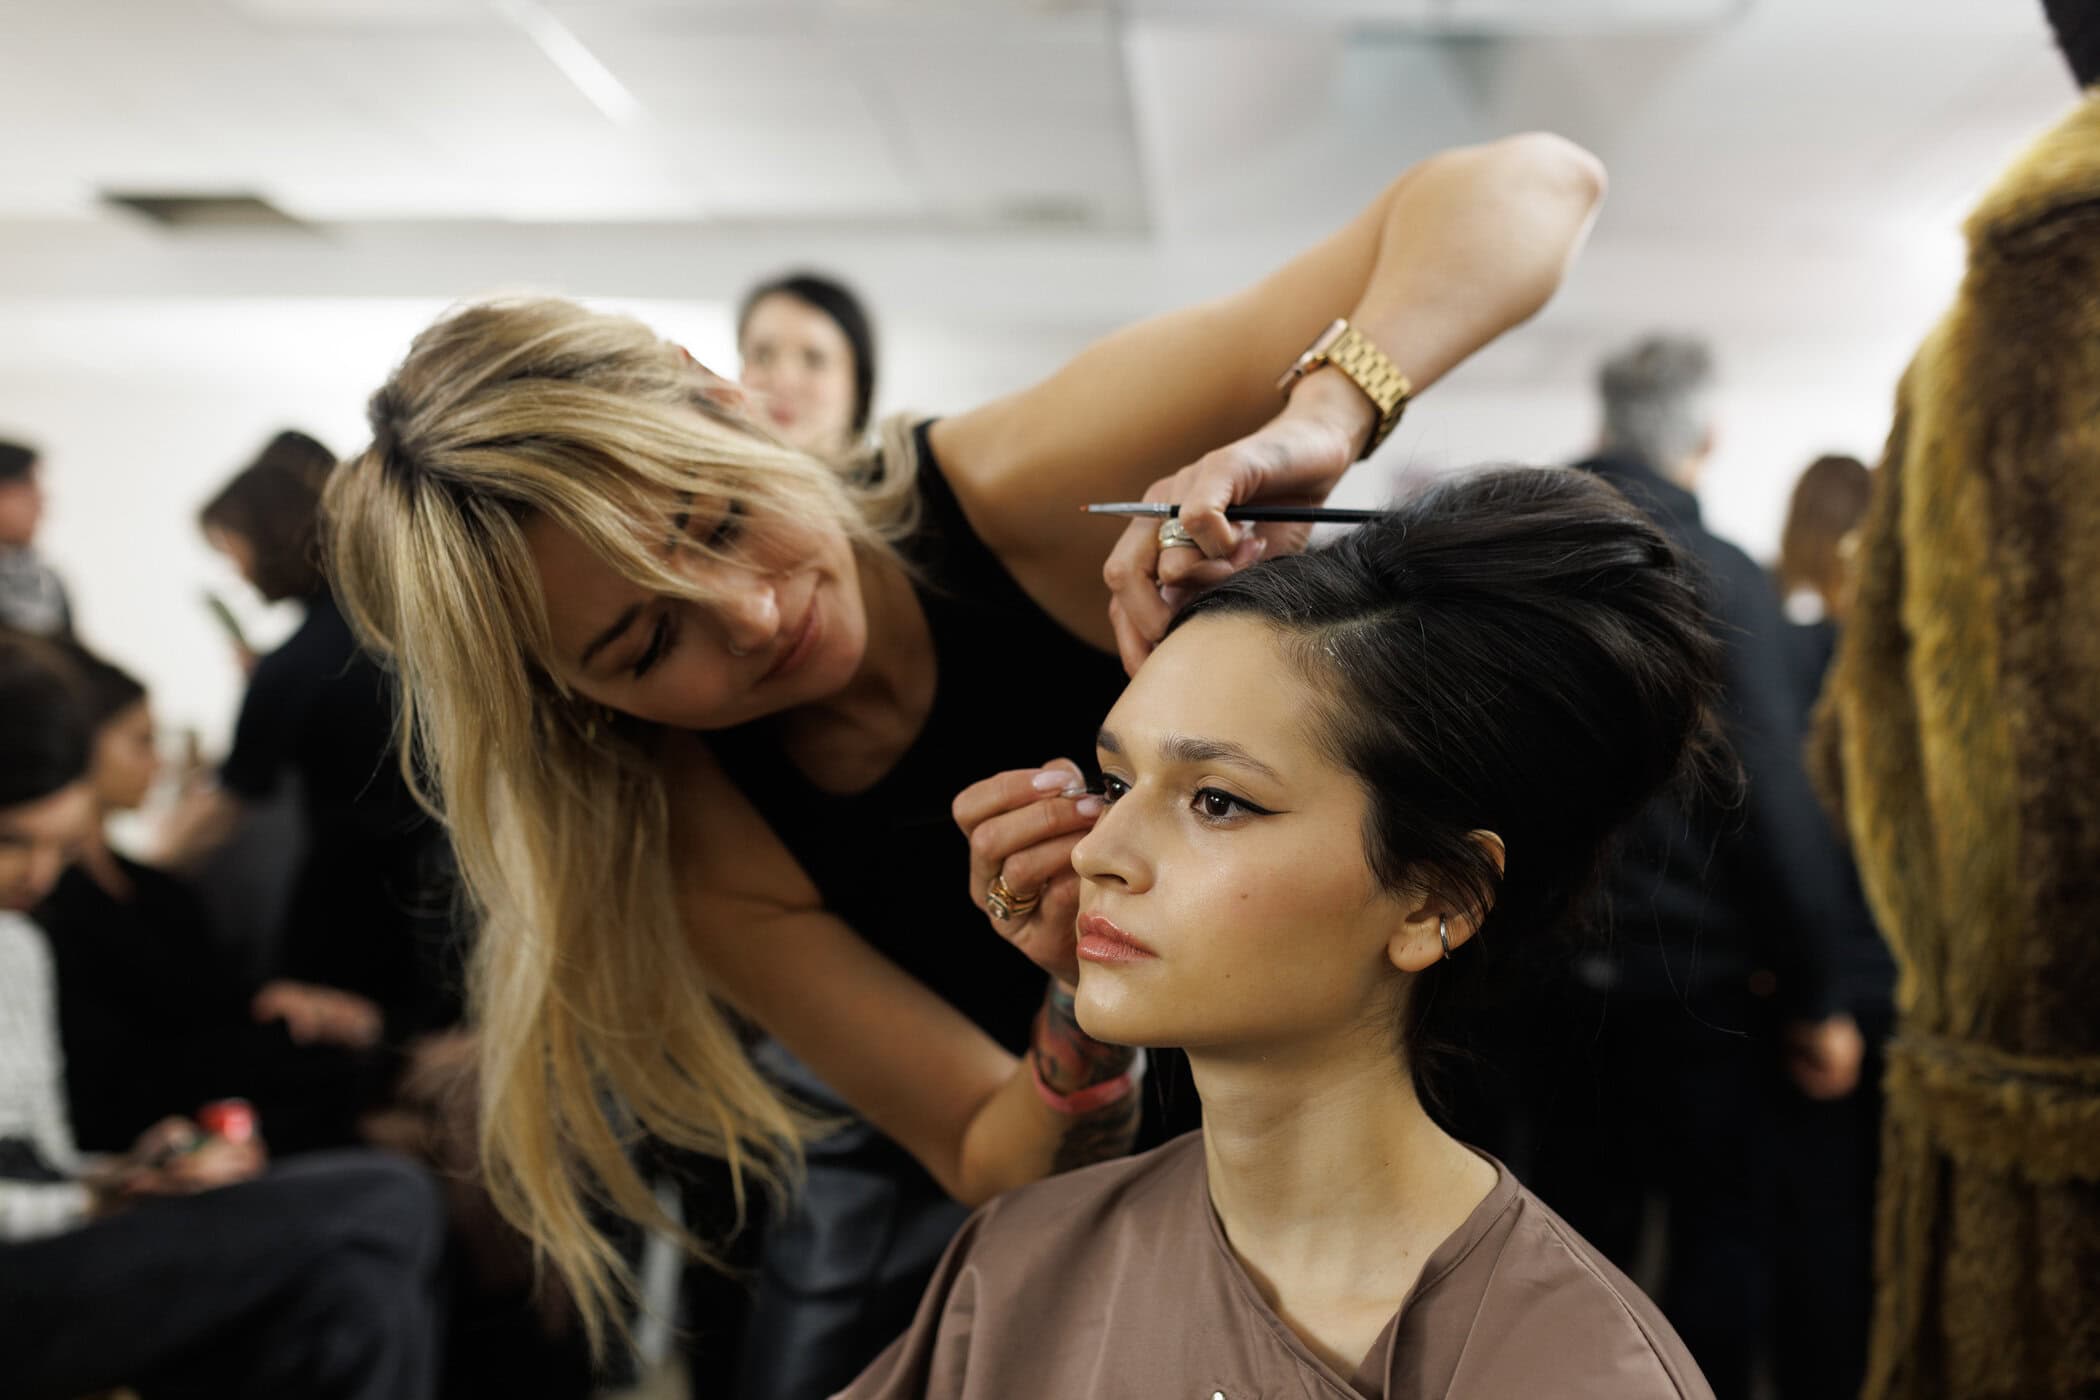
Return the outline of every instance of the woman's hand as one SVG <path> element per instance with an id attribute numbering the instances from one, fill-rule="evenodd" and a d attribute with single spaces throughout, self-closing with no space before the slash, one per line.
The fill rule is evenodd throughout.
<path id="1" fill-rule="evenodd" d="M 1160 548 L 1158 518 L 1135 519 L 1109 556 L 1102 573 L 1111 591 L 1110 617 L 1125 670 L 1133 674 L 1161 637 L 1178 608 L 1189 597 L 1263 558 L 1302 550 L 1312 527 L 1302 524 L 1235 525 L 1223 515 L 1227 505 L 1317 505 L 1322 503 L 1365 442 L 1376 417 L 1372 401 L 1338 370 L 1322 369 L 1300 382 L 1283 412 L 1252 434 L 1217 450 L 1146 490 L 1144 500 L 1180 505 L 1179 519 L 1196 545 Z"/>
<path id="2" fill-rule="evenodd" d="M 1069 985 L 1078 979 L 1075 931 L 1079 880 L 1071 865 L 1071 851 L 1093 825 L 1102 808 L 1101 798 L 1083 792 L 1084 777 L 1076 764 L 1060 758 L 1040 769 L 1008 771 L 970 786 L 956 798 L 952 813 L 970 843 L 970 899 L 984 909 L 994 880 L 1001 880 L 1016 902 L 1028 907 L 1005 920 L 986 910 L 999 932 L 1047 972 Z"/>
<path id="3" fill-rule="evenodd" d="M 282 1019 L 295 1044 L 329 1044 L 351 1049 L 367 1049 L 379 1043 L 385 1019 L 377 1005 L 364 997 L 338 989 L 278 979 L 262 986 L 251 1003 L 251 1014 L 259 1024 Z"/>

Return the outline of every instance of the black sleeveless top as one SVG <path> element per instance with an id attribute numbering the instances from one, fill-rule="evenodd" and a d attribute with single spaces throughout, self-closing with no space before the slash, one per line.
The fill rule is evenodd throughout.
<path id="1" fill-rule="evenodd" d="M 865 792 L 842 796 L 820 790 L 784 754 L 776 716 L 706 736 L 720 765 L 813 880 L 828 910 L 1012 1051 L 1022 1049 L 1045 987 L 1045 973 L 1000 938 L 980 906 L 965 898 L 968 847 L 950 812 L 960 790 L 999 771 L 1031 767 L 1062 755 L 1091 770 L 1094 733 L 1126 683 L 1118 659 L 1071 635 L 1039 608 L 971 529 L 931 450 L 926 422 L 913 432 L 919 459 L 920 524 L 900 550 L 921 572 L 915 591 L 929 623 L 937 672 L 934 702 L 920 732 L 893 768 Z"/>

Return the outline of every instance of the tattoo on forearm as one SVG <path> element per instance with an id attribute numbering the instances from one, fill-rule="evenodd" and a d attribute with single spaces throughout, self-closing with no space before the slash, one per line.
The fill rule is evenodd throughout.
<path id="1" fill-rule="evenodd" d="M 1036 1073 L 1045 1085 L 1059 1094 L 1071 1094 L 1129 1071 L 1135 1052 L 1128 1047 L 1105 1044 L 1086 1035 L 1076 1021 L 1072 994 L 1053 980 L 1034 1025 L 1029 1053 Z M 1135 1091 L 1092 1112 L 1072 1117 L 1053 1155 L 1053 1170 L 1059 1172 L 1124 1155 L 1134 1142 L 1140 1118 L 1140 1097 Z"/>
<path id="2" fill-rule="evenodd" d="M 1129 1068 L 1134 1055 L 1132 1048 L 1106 1044 L 1088 1037 L 1075 1020 L 1073 995 L 1053 979 L 1034 1026 L 1029 1053 L 1041 1082 L 1059 1094 L 1068 1094 L 1118 1076 Z"/>

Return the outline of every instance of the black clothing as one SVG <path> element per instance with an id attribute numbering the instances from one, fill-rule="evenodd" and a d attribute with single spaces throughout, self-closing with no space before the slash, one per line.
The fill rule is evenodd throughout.
<path id="1" fill-rule="evenodd" d="M 1654 1296 L 1720 1400 L 1751 1400 L 1754 1357 L 1764 1335 L 1771 1274 L 1768 1223 L 1771 1217 L 1773 1151 L 1765 1110 L 1769 1053 L 1739 1029 L 1759 1014 L 1742 989 L 1696 997 L 1689 1003 L 1635 999 L 1572 985 L 1561 988 L 1545 1019 L 1530 1024 L 1539 1044 L 1533 1079 L 1539 1150 L 1527 1176 L 1533 1191 L 1621 1270 L 1635 1268 L 1652 1196 L 1667 1202 L 1663 1278 Z"/>
<path id="2" fill-rule="evenodd" d="M 1895 961 L 1873 918 L 1849 852 L 1840 850 L 1846 880 L 1834 957 L 1843 1003 L 1860 1028 L 1865 1047 L 1858 1087 L 1850 1096 L 1829 1103 L 1809 1100 L 1780 1072 L 1773 1075 L 1776 1181 L 1772 1353 L 1774 1379 L 1786 1400 L 1829 1400 L 1857 1396 L 1864 1382 L 1872 1308 L 1875 1201 L 1880 1157 L 1885 1049 L 1894 1021 Z M 1817 702 L 1838 643 L 1838 629 L 1828 621 L 1789 628 L 1796 701 L 1805 725 Z M 1832 840 L 1842 845 L 1843 833 L 1832 831 Z"/>
<path id="3" fill-rule="evenodd" d="M 1874 920 L 1842 832 L 1832 827 L 1830 834 L 1837 846 L 1836 859 L 1841 868 L 1841 892 L 1834 910 L 1833 966 L 1840 1005 L 1857 1013 L 1860 1007 L 1886 1005 L 1893 997 L 1895 966 L 1893 957 Z M 1785 635 L 1797 715 L 1804 734 L 1808 733 L 1812 716 L 1834 656 L 1839 634 L 1834 624 L 1824 621 L 1812 624 L 1790 624 Z"/>
<path id="4" fill-rule="evenodd" d="M 285 771 L 296 771 L 308 839 L 272 967 L 274 974 L 357 992 L 380 1004 L 395 1035 L 451 1024 L 459 1017 L 455 984 L 440 969 L 446 953 L 449 894 L 441 879 L 444 846 L 437 828 L 415 802 L 399 769 L 392 682 L 360 648 L 332 596 L 323 591 L 309 600 L 306 618 L 290 639 L 258 663 L 243 702 L 232 751 L 219 773 L 222 786 L 240 799 L 268 797 Z"/>
<path id="5" fill-rule="evenodd" d="M 1035 766 L 1059 755 L 1087 765 L 1096 729 L 1125 685 L 1118 659 L 1069 634 L 1037 606 L 972 529 L 932 453 L 924 423 L 916 429 L 922 519 L 900 550 L 920 573 L 915 589 L 931 630 L 938 674 L 934 702 L 921 732 L 892 770 L 861 794 L 824 793 L 795 766 L 782 747 L 776 718 L 707 736 L 719 762 L 815 883 L 829 911 L 1010 1049 L 1022 1050 L 1045 990 L 1045 975 L 992 931 L 982 910 L 956 889 L 967 869 L 967 847 L 950 811 L 957 792 L 997 771 Z M 942 1250 L 967 1216 L 900 1147 L 856 1122 L 808 1152 L 808 1178 L 794 1214 L 768 1232 L 744 1355 L 740 1400 L 827 1395 L 849 1383 L 907 1325 Z M 760 1057 L 797 1094 L 843 1116 L 847 1109 L 774 1046 Z"/>
<path id="6" fill-rule="evenodd" d="M 1578 956 L 1535 1008 L 1503 1018 L 1493 1059 L 1514 1067 L 1519 1124 L 1534 1134 L 1535 1157 L 1523 1176 L 1542 1199 L 1624 1270 L 1633 1268 L 1649 1199 L 1660 1195 L 1667 1208 L 1666 1275 L 1657 1299 L 1722 1400 L 1749 1394 L 1754 1356 L 1763 1338 L 1772 1257 L 1774 1040 L 1782 1023 L 1822 1019 L 1840 1008 L 1834 952 L 1845 873 L 1806 773 L 1802 708 L 1796 699 L 1781 603 L 1764 569 L 1704 528 L 1695 496 L 1639 463 L 1601 458 L 1581 465 L 1625 492 L 1670 537 L 1696 568 L 1722 655 L 1721 719 L 1741 777 L 1707 793 L 1659 795 L 1622 834 L 1605 877 L 1609 941 Z"/>
<path id="7" fill-rule="evenodd" d="M 1741 550 L 1705 530 L 1695 496 L 1639 463 L 1602 457 L 1582 464 L 1639 504 L 1699 569 L 1723 660 L 1722 707 L 1726 734 L 1743 774 L 1740 787 L 1687 803 L 1674 793 L 1656 798 L 1631 825 L 1607 879 L 1614 949 L 1586 967 L 1593 984 L 1622 987 L 1629 998 L 1683 1000 L 1686 995 L 1744 985 L 1760 970 L 1773 976 L 1772 1000 L 1782 1020 L 1819 1020 L 1839 1009 L 1833 958 L 1845 876 L 1806 772 L 1801 708 L 1795 695 L 1781 604 L 1765 572 Z"/>
<path id="8" fill-rule="evenodd" d="M 922 424 L 918 431 L 923 520 L 901 551 L 924 575 L 916 591 L 931 631 L 939 676 L 933 706 L 919 735 L 893 768 L 865 792 L 841 796 L 821 791 L 782 751 L 774 718 L 708 736 L 720 763 L 813 880 L 828 910 L 1012 1051 L 1023 1047 L 1045 987 L 1044 973 L 993 934 L 982 911 L 957 891 L 968 855 L 950 808 L 960 790 L 1000 770 L 1030 767 L 1061 755 L 1088 766 L 1096 730 L 1125 685 L 1118 660 L 1065 631 L 1039 608 L 977 537 L 935 462 Z"/>
<path id="9" fill-rule="evenodd" d="M 256 1024 L 249 1010 L 255 988 L 232 970 L 207 925 L 201 902 L 187 886 L 165 872 L 115 857 L 132 890 L 129 900 L 116 899 L 76 865 L 34 916 L 47 934 L 53 957 L 69 1111 L 77 1142 L 87 1151 L 124 1152 L 150 1125 L 171 1114 L 190 1115 L 211 1098 L 240 1097 L 254 1102 L 273 1152 L 280 1155 L 353 1143 L 357 1115 L 380 1095 L 393 1068 L 387 1056 L 293 1043 L 282 1023 Z"/>
<path id="10" fill-rule="evenodd" d="M 128 1384 L 157 1397 L 274 1400 L 287 1395 L 323 1400 L 424 1400 L 433 1393 L 440 1312 L 436 1284 L 443 1239 L 442 1208 L 433 1182 L 407 1163 L 374 1152 L 316 1155 L 275 1169 L 257 1180 L 192 1196 L 145 1200 L 109 1218 L 45 1238 L 0 1245 L 0 1392 L 20 1400 L 63 1400 Z"/>

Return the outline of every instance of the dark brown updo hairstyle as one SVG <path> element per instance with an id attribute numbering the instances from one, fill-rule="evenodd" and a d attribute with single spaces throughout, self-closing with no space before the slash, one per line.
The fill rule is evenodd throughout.
<path id="1" fill-rule="evenodd" d="M 1611 836 L 1652 797 L 1713 751 L 1718 656 L 1690 570 L 1670 541 L 1618 491 L 1589 473 L 1507 467 L 1472 473 L 1435 486 L 1327 547 L 1245 570 L 1188 604 L 1172 627 L 1206 616 L 1249 616 L 1274 627 L 1326 700 L 1312 719 L 1319 741 L 1361 781 L 1370 801 L 1363 839 L 1368 866 L 1387 888 L 1431 888 L 1484 917 L 1466 949 L 1416 977 L 1402 1011 L 1399 1042 L 1425 1102 L 1436 1103 L 1433 1065 L 1459 1043 L 1467 1011 L 1498 999 L 1497 966 L 1542 957 L 1545 937 L 1568 929 L 1598 881 Z M 1507 850 L 1503 871 L 1473 833 L 1496 832 Z"/>

